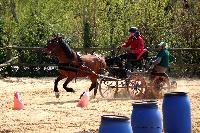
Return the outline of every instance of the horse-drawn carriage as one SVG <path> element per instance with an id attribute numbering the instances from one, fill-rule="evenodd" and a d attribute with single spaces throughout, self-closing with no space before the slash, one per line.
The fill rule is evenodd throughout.
<path id="1" fill-rule="evenodd" d="M 106 63 L 109 65 L 104 76 L 101 77 L 99 83 L 98 88 L 101 96 L 105 98 L 119 98 L 130 97 L 133 99 L 157 98 L 161 98 L 165 92 L 169 91 L 170 89 L 170 83 L 168 75 L 165 73 L 152 73 L 152 68 L 153 68 L 151 64 L 152 57 L 148 57 L 148 50 L 146 49 L 135 59 L 128 59 L 121 63 L 124 65 L 118 65 L 118 62 L 121 61 L 118 56 L 110 58 L 107 59 L 106 62 L 112 62 L 110 63 Z M 153 75 L 153 79 L 149 78 Z"/>
<path id="2" fill-rule="evenodd" d="M 118 57 L 105 59 L 104 57 L 89 54 L 80 56 L 72 49 L 69 46 L 62 36 L 56 35 L 48 41 L 47 47 L 43 50 L 47 53 L 53 54 L 58 58 L 59 62 L 58 69 L 59 67 L 59 75 L 55 81 L 54 87 L 54 91 L 57 97 L 59 97 L 59 91 L 57 87 L 59 81 L 65 78 L 67 78 L 62 87 L 68 92 L 76 92 L 71 88 L 67 87 L 68 83 L 77 77 L 88 77 L 92 83 L 89 89 L 90 92 L 93 88 L 95 97 L 98 89 L 101 96 L 107 98 L 115 98 L 123 96 L 128 97 L 130 96 L 134 99 L 152 98 L 151 96 L 157 98 L 161 97 L 164 91 L 169 91 L 170 87 L 169 77 L 165 74 L 155 73 L 155 77 L 148 82 L 149 69 L 149 64 L 150 60 L 148 57 L 148 51 L 146 50 L 135 60 L 129 60 L 125 62 L 120 62 L 124 65 L 121 66 L 117 65 L 119 62 L 120 61 Z M 104 74 L 101 73 L 103 68 L 104 71 L 105 69 Z"/>

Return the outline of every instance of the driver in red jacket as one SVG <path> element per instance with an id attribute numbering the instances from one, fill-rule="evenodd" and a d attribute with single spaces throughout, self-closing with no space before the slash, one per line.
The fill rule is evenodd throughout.
<path id="1" fill-rule="evenodd" d="M 128 40 L 123 44 L 122 45 L 123 48 L 127 49 L 127 53 L 119 56 L 122 59 L 137 59 L 135 60 L 139 59 L 137 57 L 143 53 L 145 49 L 144 48 L 144 41 L 142 35 L 141 37 L 139 30 L 138 32 L 138 28 L 134 27 L 132 27 L 129 29 L 130 35 L 130 36 Z"/>

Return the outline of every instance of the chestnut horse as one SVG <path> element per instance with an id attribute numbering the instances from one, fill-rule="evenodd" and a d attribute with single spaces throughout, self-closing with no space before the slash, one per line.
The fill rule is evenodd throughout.
<path id="1" fill-rule="evenodd" d="M 106 63 L 104 58 L 100 56 L 94 55 L 89 54 L 80 56 L 72 49 L 70 48 L 68 44 L 64 39 L 64 37 L 59 35 L 55 35 L 50 39 L 48 40 L 47 45 L 44 49 L 44 53 L 50 54 L 56 56 L 59 62 L 58 68 L 59 70 L 59 75 L 56 79 L 54 85 L 54 91 L 57 98 L 59 97 L 59 91 L 57 86 L 59 81 L 65 78 L 67 78 L 63 85 L 63 88 L 68 92 L 75 92 L 73 88 L 71 88 L 67 87 L 68 83 L 77 77 L 88 77 L 91 81 L 92 82 L 90 87 L 89 90 L 90 92 L 93 88 L 94 90 L 94 98 L 96 95 L 97 91 L 96 86 L 97 88 L 97 84 L 98 74 L 100 74 L 102 69 L 106 68 Z"/>

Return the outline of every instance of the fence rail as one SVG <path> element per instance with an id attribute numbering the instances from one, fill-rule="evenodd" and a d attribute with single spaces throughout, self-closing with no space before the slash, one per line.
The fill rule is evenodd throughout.
<path id="1" fill-rule="evenodd" d="M 0 67 L 4 67 L 12 64 L 11 63 L 11 62 L 19 58 L 18 57 L 17 55 L 16 57 L 14 57 L 2 64 L 0 64 Z"/>
<path id="2" fill-rule="evenodd" d="M 12 46 L 8 46 L 10 47 L 0 48 L 3 49 L 9 49 L 18 50 L 16 49 L 25 50 L 41 50 L 45 47 L 26 47 Z M 111 50 L 116 50 L 116 48 L 112 49 L 114 48 L 71 48 L 78 51 L 95 51 L 102 50 L 100 51 Z M 169 48 L 170 51 L 199 51 L 200 53 L 200 48 Z M 149 48 L 150 51 L 152 51 L 155 49 Z"/>
<path id="3" fill-rule="evenodd" d="M 0 68 L 3 67 L 9 66 L 28 67 L 40 67 L 57 66 L 57 64 L 53 63 L 52 64 L 46 63 L 34 62 L 36 63 L 29 63 L 23 62 L 24 55 L 21 52 L 25 51 L 34 52 L 32 53 L 37 52 L 35 53 L 42 51 L 43 47 L 27 47 L 9 46 L 11 47 L 0 48 L 3 49 L 7 52 L 6 53 L 7 61 L 2 64 L 0 64 Z M 190 63 L 186 64 L 184 60 L 182 60 L 182 58 L 183 54 L 187 55 L 189 53 L 196 53 L 195 55 L 200 61 L 200 48 L 170 48 L 169 51 L 174 54 L 175 53 L 178 57 L 177 61 L 176 63 L 171 65 L 171 66 L 176 68 L 178 69 L 187 68 L 194 69 L 194 71 L 199 69 L 200 68 L 200 64 L 198 60 L 194 63 Z M 103 53 L 109 51 L 114 51 L 115 54 L 118 50 L 119 49 L 107 48 L 86 48 L 88 49 L 80 48 L 73 48 L 74 50 L 79 52 L 90 53 L 99 51 Z M 150 53 L 156 50 L 154 49 L 149 49 Z M 17 55 L 15 54 L 18 53 Z"/>

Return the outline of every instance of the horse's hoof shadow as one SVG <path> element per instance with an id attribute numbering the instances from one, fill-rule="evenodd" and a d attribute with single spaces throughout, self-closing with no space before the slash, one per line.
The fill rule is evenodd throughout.
<path id="1" fill-rule="evenodd" d="M 96 96 L 95 95 L 91 95 L 90 98 L 91 99 L 96 99 Z"/>

